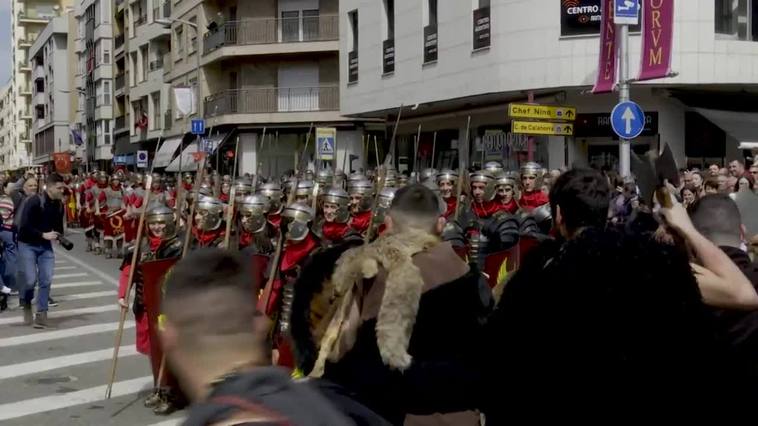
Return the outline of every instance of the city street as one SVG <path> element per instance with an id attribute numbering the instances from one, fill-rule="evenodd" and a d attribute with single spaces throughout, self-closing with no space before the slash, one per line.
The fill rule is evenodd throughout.
<path id="1" fill-rule="evenodd" d="M 152 387 L 152 379 L 147 358 L 136 352 L 133 316 L 129 313 L 120 350 L 117 376 L 110 401 L 105 399 L 105 391 L 109 376 L 115 335 L 119 318 L 119 310 L 116 302 L 119 260 L 111 260 L 85 252 L 84 236 L 76 229 L 69 236 L 76 246 L 69 253 L 57 246 L 54 276 L 51 293 L 60 306 L 50 308 L 49 321 L 56 329 L 38 330 L 22 325 L 22 314 L 15 296 L 10 309 L 0 314 L 0 425 L 156 425 L 167 426 L 180 424 L 182 413 L 176 413 L 170 417 L 157 417 L 141 403 Z"/>

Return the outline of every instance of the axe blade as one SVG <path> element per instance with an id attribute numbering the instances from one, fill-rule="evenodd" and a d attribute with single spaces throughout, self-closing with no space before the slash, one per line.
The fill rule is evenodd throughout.
<path id="1" fill-rule="evenodd" d="M 675 187 L 679 187 L 679 175 L 678 170 L 674 156 L 670 146 L 666 143 L 661 154 L 655 162 L 655 168 L 659 184 L 662 184 L 664 179 L 670 183 Z"/>
<path id="2" fill-rule="evenodd" d="M 632 151 L 631 154 L 631 172 L 635 175 L 640 192 L 640 196 L 647 206 L 651 206 L 655 190 L 657 186 L 656 176 L 652 165 L 646 156 L 642 158 Z"/>

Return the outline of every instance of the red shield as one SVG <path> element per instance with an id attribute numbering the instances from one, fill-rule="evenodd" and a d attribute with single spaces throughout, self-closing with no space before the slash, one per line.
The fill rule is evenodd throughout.
<path id="1" fill-rule="evenodd" d="M 515 272 L 519 265 L 520 258 L 519 246 L 517 245 L 510 249 L 490 254 L 485 259 L 483 271 L 487 276 L 487 281 L 490 287 L 492 288 L 508 279 L 513 272 Z"/>
<path id="2" fill-rule="evenodd" d="M 160 305 L 163 293 L 163 284 L 169 271 L 180 258 L 173 258 L 143 262 L 139 265 L 143 283 L 143 301 L 148 320 L 148 331 L 150 339 L 150 357 L 154 378 L 158 377 L 162 356 L 162 352 L 159 339 L 159 330 L 158 321 L 160 314 Z"/>
<path id="3" fill-rule="evenodd" d="M 125 217 L 124 219 L 125 210 L 121 209 L 104 217 L 102 220 L 103 226 L 103 234 L 105 240 L 118 240 L 124 237 Z"/>

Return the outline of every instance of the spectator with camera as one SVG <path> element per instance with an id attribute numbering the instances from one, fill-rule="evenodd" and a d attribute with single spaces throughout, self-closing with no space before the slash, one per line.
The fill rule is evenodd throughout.
<path id="1" fill-rule="evenodd" d="M 63 217 L 64 213 L 62 201 L 64 185 L 63 179 L 57 172 L 47 176 L 45 189 L 41 194 L 27 197 L 17 211 L 18 241 L 18 252 L 22 269 L 23 285 L 19 292 L 21 305 L 24 312 L 24 323 L 39 329 L 48 328 L 47 315 L 50 286 L 52 279 L 55 259 L 52 242 L 60 239 L 63 232 Z M 35 281 L 39 285 L 39 290 L 36 300 L 37 305 L 36 314 L 33 319 L 31 303 L 34 296 Z"/>

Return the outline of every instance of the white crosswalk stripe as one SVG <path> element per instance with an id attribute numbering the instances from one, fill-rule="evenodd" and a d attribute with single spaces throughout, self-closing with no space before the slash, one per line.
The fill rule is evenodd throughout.
<path id="1" fill-rule="evenodd" d="M 67 310 L 53 311 L 48 311 L 48 318 L 57 319 L 69 317 L 73 316 L 86 315 L 117 311 L 120 309 L 115 302 L 107 305 L 81 308 Z M 22 324 L 23 319 L 22 315 L 4 318 L 0 318 L 0 325 Z"/>
<path id="2" fill-rule="evenodd" d="M 84 277 L 88 275 L 87 273 L 68 273 L 66 274 L 58 274 L 54 275 L 54 278 L 59 279 L 67 278 Z"/>
<path id="3" fill-rule="evenodd" d="M 55 266 L 54 269 L 54 271 L 67 270 L 74 270 L 78 268 L 75 266 Z"/>
<path id="4" fill-rule="evenodd" d="M 0 379 L 4 379 L 39 373 L 51 370 L 57 369 L 112 359 L 113 349 L 108 349 L 85 352 L 76 354 L 43 359 L 41 360 L 3 366 L 0 366 Z M 128 345 L 119 347 L 119 358 L 131 356 L 138 354 L 134 345 Z"/>
<path id="5" fill-rule="evenodd" d="M 78 282 L 60 283 L 53 282 L 52 287 L 56 289 L 60 289 L 76 287 L 93 286 L 101 285 L 104 283 L 101 281 L 76 281 Z"/>
<path id="6" fill-rule="evenodd" d="M 107 385 L 104 385 L 59 395 L 54 395 L 24 400 L 19 402 L 3 404 L 0 404 L 0 420 L 6 420 L 44 412 L 62 409 L 78 405 L 91 403 L 103 400 Z M 148 376 L 119 382 L 114 384 L 111 396 L 116 397 L 133 394 L 152 387 L 153 381 L 152 376 Z"/>
<path id="7" fill-rule="evenodd" d="M 56 301 L 68 301 L 97 298 L 108 296 L 117 296 L 117 291 L 113 290 L 108 290 L 106 291 L 92 292 L 77 294 L 66 295 L 60 296 L 55 298 Z"/>
<path id="8" fill-rule="evenodd" d="M 118 328 L 118 322 L 99 324 L 76 327 L 67 329 L 41 332 L 14 337 L 0 338 L 0 350 L 13 346 L 26 344 L 43 342 L 53 340 L 83 336 L 98 333 L 102 333 L 114 331 Z M 125 321 L 124 328 L 126 329 L 135 327 L 134 321 Z"/>

